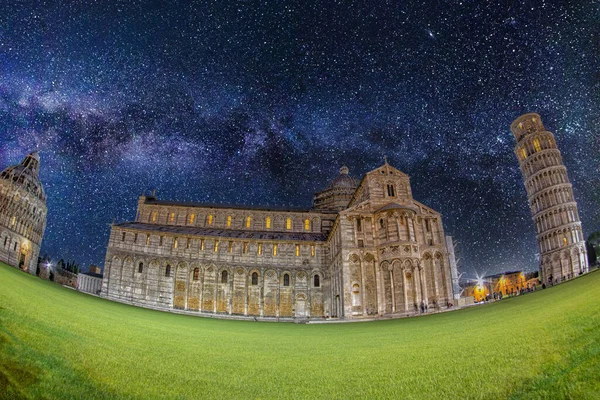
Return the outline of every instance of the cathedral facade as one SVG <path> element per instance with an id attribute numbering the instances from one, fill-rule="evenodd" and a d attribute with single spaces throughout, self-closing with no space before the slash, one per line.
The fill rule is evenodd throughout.
<path id="1" fill-rule="evenodd" d="M 408 176 L 387 163 L 368 173 L 359 181 L 351 177 L 345 167 L 326 189 L 315 194 L 312 209 L 283 209 L 183 203 L 160 200 L 153 196 L 140 196 L 135 221 L 112 225 L 105 261 L 102 295 L 110 299 L 151 308 L 183 310 L 193 313 L 285 320 L 332 317 L 351 319 L 408 315 L 426 306 L 429 310 L 444 307 L 453 300 L 449 261 L 440 214 L 413 199 Z"/>
<path id="2" fill-rule="evenodd" d="M 24 160 L 19 164 L 8 167 L 0 173 L 0 261 L 19 268 L 32 274 L 36 273 L 41 243 L 45 229 L 47 212 L 45 192 L 39 178 L 39 168 L 40 160 L 37 151 L 26 156 Z"/>

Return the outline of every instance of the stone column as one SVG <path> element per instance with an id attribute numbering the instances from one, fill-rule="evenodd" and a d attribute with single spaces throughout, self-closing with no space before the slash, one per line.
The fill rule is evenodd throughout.
<path id="1" fill-rule="evenodd" d="M 311 316 L 311 298 L 312 286 L 314 282 L 313 278 L 310 274 L 310 271 L 306 271 L 307 275 L 307 298 L 306 302 L 307 312 L 307 317 L 310 318 Z M 320 281 L 321 283 L 322 277 L 322 275 L 320 275 L 321 280 Z"/>
<path id="2" fill-rule="evenodd" d="M 367 315 L 366 300 L 366 296 L 365 285 L 366 287 L 365 280 L 366 282 L 365 275 L 364 264 L 364 260 L 359 263 L 361 270 L 361 289 L 360 287 L 361 293 L 361 298 L 363 311 L 363 315 Z"/>
<path id="3" fill-rule="evenodd" d="M 413 282 L 415 290 L 417 307 L 420 308 L 421 303 L 422 299 L 421 292 L 421 286 L 420 288 L 421 283 L 420 278 L 419 271 L 417 267 L 413 267 L 412 273 L 413 277 Z"/>
<path id="4" fill-rule="evenodd" d="M 377 291 L 377 306 L 379 315 L 383 315 L 385 312 L 385 295 L 384 288 L 382 288 L 383 284 L 383 278 L 381 274 L 381 270 L 382 266 L 377 264 L 375 267 L 375 275 Z"/>
<path id="5" fill-rule="evenodd" d="M 231 274 L 231 280 L 230 278 L 228 282 L 229 286 L 228 303 L 228 314 L 232 316 L 232 304 L 234 289 L 234 281 L 236 272 L 234 267 Z"/>
<path id="6" fill-rule="evenodd" d="M 409 312 L 408 303 L 407 283 L 406 277 L 406 273 L 405 268 L 403 268 L 401 269 L 403 280 L 403 286 L 404 302 L 405 312 Z"/>
<path id="7" fill-rule="evenodd" d="M 278 273 L 280 272 L 275 271 L 275 273 L 277 277 L 277 299 L 275 303 L 275 315 L 278 319 L 279 317 L 279 300 L 281 289 L 281 276 L 283 276 Z"/>
<path id="8" fill-rule="evenodd" d="M 427 285 L 426 272 L 424 267 L 420 266 L 419 267 L 421 281 L 422 293 L 423 301 L 424 301 L 427 306 L 428 304 L 428 294 Z"/>
<path id="9" fill-rule="evenodd" d="M 393 268 L 390 264 L 389 268 L 390 282 L 391 293 L 392 301 L 392 313 L 395 313 L 396 311 L 395 298 L 395 289 L 393 273 L 392 268 L 393 270 Z"/>
<path id="10" fill-rule="evenodd" d="M 216 276 L 215 277 L 215 281 L 213 297 L 213 313 L 215 313 L 216 315 L 217 309 L 218 292 L 219 278 L 219 268 L 215 266 L 215 272 Z"/>
<path id="11" fill-rule="evenodd" d="M 262 318 L 265 314 L 264 315 L 265 297 L 265 269 L 261 267 L 260 273 L 260 277 L 262 277 L 262 284 L 260 288 L 260 294 L 258 298 L 258 303 L 260 310 L 260 315 Z"/>
<path id="12" fill-rule="evenodd" d="M 245 302 L 244 307 L 244 315 L 247 316 L 248 314 L 248 280 L 251 279 L 248 271 L 244 270 L 245 278 L 244 297 Z"/>

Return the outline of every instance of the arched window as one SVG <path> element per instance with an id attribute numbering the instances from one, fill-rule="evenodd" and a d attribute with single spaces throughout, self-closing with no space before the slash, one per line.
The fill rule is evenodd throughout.
<path id="1" fill-rule="evenodd" d="M 289 286 L 290 284 L 290 279 L 289 274 L 285 273 L 287 274 L 284 274 L 283 281 L 283 286 Z"/>
<path id="2" fill-rule="evenodd" d="M 277 256 L 278 250 L 278 246 L 279 245 L 275 244 L 273 246 L 273 256 Z"/>
<path id="3" fill-rule="evenodd" d="M 317 274 L 316 274 L 313 279 L 314 280 L 313 284 L 314 282 L 314 287 L 320 287 L 320 276 Z"/>
<path id="4" fill-rule="evenodd" d="M 257 253 L 258 255 L 262 255 L 262 243 L 260 243 L 258 244 Z"/>
<path id="5" fill-rule="evenodd" d="M 567 246 L 568 242 L 566 237 L 563 237 L 563 246 Z"/>
<path id="6" fill-rule="evenodd" d="M 224 270 L 223 272 L 222 270 L 221 277 L 221 283 L 227 283 L 228 279 L 228 272 Z"/>
<path id="7" fill-rule="evenodd" d="M 271 219 L 270 217 L 266 217 L 265 224 L 266 229 L 270 229 L 271 227 Z"/>
<path id="8" fill-rule="evenodd" d="M 246 218 L 246 228 L 250 228 L 251 226 L 251 218 L 252 217 L 248 216 Z"/>
<path id="9" fill-rule="evenodd" d="M 144 263 L 140 262 L 138 268 L 138 273 L 142 273 L 143 271 L 143 264 Z"/>
<path id="10" fill-rule="evenodd" d="M 305 231 L 310 231 L 310 221 L 309 219 L 305 219 L 304 223 L 304 227 Z"/>
<path id="11" fill-rule="evenodd" d="M 146 236 L 146 245 L 149 245 L 150 243 L 150 236 L 148 233 Z"/>
<path id="12" fill-rule="evenodd" d="M 125 241 L 126 236 L 126 232 L 124 232 L 123 231 L 121 240 L 124 241 Z"/>
<path id="13" fill-rule="evenodd" d="M 361 223 L 361 219 L 359 217 L 356 221 L 356 223 L 357 231 L 360 232 L 362 231 Z"/>
<path id="14" fill-rule="evenodd" d="M 387 187 L 387 192 L 389 197 L 394 197 L 395 195 L 394 185 L 392 184 L 388 184 Z"/>
<path id="15" fill-rule="evenodd" d="M 152 212 L 151 220 L 152 222 L 156 222 L 157 218 L 157 212 L 155 211 Z"/>
<path id="16" fill-rule="evenodd" d="M 232 220 L 232 216 L 230 214 L 227 218 L 227 224 L 226 222 L 227 227 L 231 227 Z"/>
<path id="17" fill-rule="evenodd" d="M 534 148 L 536 152 L 541 151 L 541 147 L 540 140 L 537 138 L 535 138 L 533 142 L 534 146 Z"/>
<path id="18" fill-rule="evenodd" d="M 165 277 L 170 277 L 171 273 L 171 267 L 168 263 L 165 270 Z"/>
<path id="19" fill-rule="evenodd" d="M 194 224 L 195 220 L 195 214 L 190 214 L 189 219 L 189 223 L 190 225 Z"/>
<path id="20" fill-rule="evenodd" d="M 170 223 L 174 223 L 175 221 L 175 214 L 176 213 L 172 212 L 169 217 L 169 221 Z"/>
<path id="21" fill-rule="evenodd" d="M 352 306 L 359 306 L 361 305 L 360 296 L 360 288 L 358 284 L 354 284 L 352 287 Z"/>
<path id="22" fill-rule="evenodd" d="M 311 245 L 311 257 L 314 257 L 315 255 L 315 245 Z"/>
<path id="23" fill-rule="evenodd" d="M 286 220 L 286 228 L 287 230 L 291 230 L 292 228 L 292 219 L 288 217 Z"/>
<path id="24" fill-rule="evenodd" d="M 176 237 L 175 236 L 173 244 L 173 248 L 176 249 L 178 248 L 178 238 Z"/>
<path id="25" fill-rule="evenodd" d="M 219 241 L 217 240 L 215 240 L 213 250 L 214 253 L 218 252 L 219 248 Z"/>
<path id="26" fill-rule="evenodd" d="M 207 218 L 207 225 L 209 225 L 209 226 L 213 224 L 213 215 L 211 214 L 209 214 Z"/>
<path id="27" fill-rule="evenodd" d="M 257 272 L 253 272 L 251 276 L 251 284 L 254 286 L 258 285 L 258 274 Z"/>
<path id="28" fill-rule="evenodd" d="M 195 268 L 193 271 L 193 279 L 194 281 L 198 281 L 199 277 L 199 268 Z"/>
<path id="29" fill-rule="evenodd" d="M 300 245 L 295 245 L 295 253 L 296 257 L 299 257 L 300 255 Z"/>
<path id="30" fill-rule="evenodd" d="M 385 226 L 385 224 L 384 219 L 380 219 L 379 221 L 380 225 L 380 227 L 382 230 Z"/>
<path id="31" fill-rule="evenodd" d="M 525 148 L 522 148 L 520 151 L 520 152 L 522 159 L 526 159 L 527 157 L 527 153 Z"/>

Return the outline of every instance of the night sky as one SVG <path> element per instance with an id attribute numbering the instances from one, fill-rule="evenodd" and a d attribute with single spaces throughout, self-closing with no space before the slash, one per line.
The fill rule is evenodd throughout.
<path id="1" fill-rule="evenodd" d="M 381 165 L 385 154 L 392 165 L 410 175 L 414 198 L 442 213 L 445 231 L 458 241 L 459 266 L 466 276 L 519 269 L 537 270 L 535 233 L 509 126 L 516 117 L 525 112 L 539 112 L 547 129 L 554 132 L 578 201 L 585 237 L 600 227 L 600 6 L 597 1 L 519 1 L 351 2 L 219 1 L 177 5 L 170 2 L 104 1 L 19 2 L 9 0 L 0 3 L 0 169 L 19 162 L 33 149 L 40 149 L 42 181 L 48 196 L 49 215 L 41 252 L 57 258 L 73 259 L 84 266 L 103 263 L 111 223 L 134 219 L 138 196 L 155 188 L 159 199 L 218 203 L 310 207 L 313 193 L 323 189 L 345 164 L 355 178 Z"/>

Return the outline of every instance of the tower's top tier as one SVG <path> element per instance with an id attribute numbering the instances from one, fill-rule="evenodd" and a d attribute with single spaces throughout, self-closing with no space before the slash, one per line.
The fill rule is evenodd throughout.
<path id="1" fill-rule="evenodd" d="M 528 113 L 518 117 L 518 118 L 513 121 L 510 128 L 514 135 L 518 144 L 524 137 L 531 133 L 540 132 L 544 132 L 545 130 L 539 114 L 535 113 Z"/>

